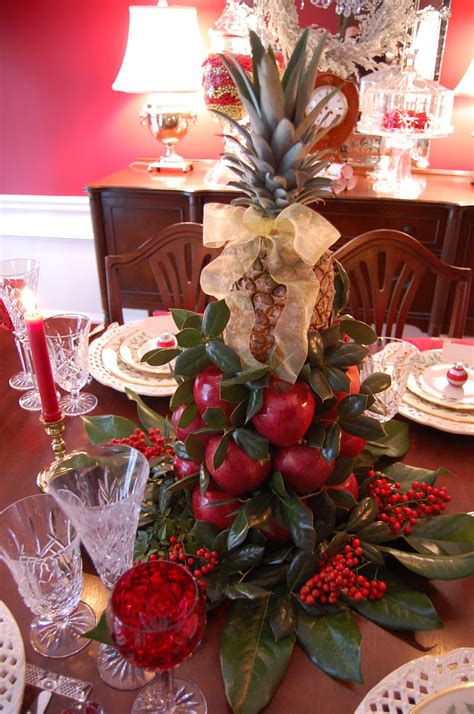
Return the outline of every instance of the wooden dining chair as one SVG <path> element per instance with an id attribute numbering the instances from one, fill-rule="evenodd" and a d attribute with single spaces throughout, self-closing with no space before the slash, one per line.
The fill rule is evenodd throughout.
<path id="1" fill-rule="evenodd" d="M 452 304 L 448 333 L 450 337 L 462 337 L 466 322 L 472 273 L 470 268 L 452 266 L 432 254 L 424 245 L 408 234 L 396 230 L 382 229 L 361 234 L 334 252 L 334 258 L 341 263 L 348 274 L 350 285 L 350 296 L 349 307 L 354 318 L 362 320 L 373 326 L 378 335 L 401 337 L 411 307 L 418 293 L 422 279 L 429 275 L 433 276 L 433 281 L 441 278 L 443 288 L 447 292 L 454 282 L 454 300 Z"/>
<path id="2" fill-rule="evenodd" d="M 200 287 L 200 275 L 203 268 L 221 252 L 216 250 L 207 248 L 203 245 L 203 231 L 201 223 L 184 222 L 171 225 L 146 241 L 135 250 L 121 255 L 108 255 L 105 259 L 105 267 L 107 288 L 108 310 L 111 322 L 123 322 L 122 296 L 120 278 L 125 271 L 133 269 L 139 280 L 141 266 L 147 265 L 153 274 L 157 288 L 155 309 L 168 309 L 172 307 L 202 312 L 211 298 L 203 293 Z"/>

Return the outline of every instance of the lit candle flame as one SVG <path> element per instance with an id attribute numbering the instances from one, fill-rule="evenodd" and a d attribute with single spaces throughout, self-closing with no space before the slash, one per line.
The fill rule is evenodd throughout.
<path id="1" fill-rule="evenodd" d="M 38 312 L 36 301 L 36 297 L 33 291 L 30 288 L 26 287 L 22 290 L 21 299 L 24 306 L 28 314 L 33 315 Z"/>

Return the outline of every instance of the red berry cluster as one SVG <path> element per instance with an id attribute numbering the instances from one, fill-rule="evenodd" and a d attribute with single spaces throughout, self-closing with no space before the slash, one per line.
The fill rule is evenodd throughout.
<path id="1" fill-rule="evenodd" d="M 401 487 L 400 483 L 394 483 L 379 474 L 369 485 L 369 493 L 377 502 L 379 510 L 378 520 L 387 523 L 394 534 L 410 535 L 419 518 L 422 517 L 438 515 L 446 508 L 446 504 L 450 502 L 451 498 L 447 493 L 446 487 L 438 488 L 414 481 L 405 494 L 400 492 Z M 372 471 L 369 475 L 375 475 Z"/>
<path id="2" fill-rule="evenodd" d="M 344 547 L 344 551 L 329 558 L 325 558 L 319 562 L 319 572 L 306 581 L 300 591 L 300 600 L 308 605 L 313 605 L 317 602 L 324 604 L 335 604 L 342 593 L 348 597 L 357 601 L 378 599 L 382 598 L 387 588 L 386 582 L 375 580 L 370 581 L 364 576 L 359 574 L 353 569 L 360 565 L 360 558 L 363 554 L 359 538 L 354 538 Z"/>
<path id="3" fill-rule="evenodd" d="M 399 129 L 418 130 L 420 131 L 426 129 L 429 124 L 429 118 L 426 112 L 416 112 L 413 110 L 407 110 L 403 112 L 399 110 L 394 110 L 385 114 L 383 118 L 383 128 L 388 129 Z"/>
<path id="4" fill-rule="evenodd" d="M 216 550 L 211 551 L 204 547 L 199 548 L 196 553 L 196 557 L 187 554 L 181 542 L 178 542 L 176 536 L 170 536 L 170 546 L 166 556 L 153 553 L 149 555 L 148 560 L 168 560 L 172 562 L 178 562 L 189 570 L 193 576 L 197 579 L 199 587 L 204 591 L 206 587 L 206 581 L 203 576 L 207 575 L 215 569 L 219 563 L 218 554 Z M 138 560 L 133 565 L 137 565 L 142 561 Z"/>
<path id="5" fill-rule="evenodd" d="M 164 437 L 162 438 L 160 429 L 151 427 L 148 431 L 148 437 L 149 441 L 147 441 L 145 433 L 141 430 L 138 427 L 133 434 L 127 437 L 121 439 L 113 438 L 108 444 L 126 444 L 136 449 L 145 455 L 148 460 L 152 460 L 162 456 L 173 456 L 173 448 L 166 444 Z"/>

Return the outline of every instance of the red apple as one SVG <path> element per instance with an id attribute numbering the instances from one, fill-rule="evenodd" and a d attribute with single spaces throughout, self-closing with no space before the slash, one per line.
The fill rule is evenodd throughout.
<path id="1" fill-rule="evenodd" d="M 254 489 L 267 479 L 271 469 L 271 458 L 256 461 L 252 459 L 230 438 L 228 448 L 223 463 L 216 470 L 213 465 L 213 458 L 221 438 L 221 435 L 214 435 L 210 440 L 206 448 L 205 459 L 207 469 L 218 485 L 232 495 L 239 495 L 244 494 Z"/>
<path id="2" fill-rule="evenodd" d="M 291 446 L 301 440 L 312 422 L 315 408 L 315 402 L 310 388 L 305 382 L 297 381 L 294 385 L 279 379 L 271 378 L 269 385 L 264 389 L 263 398 L 263 405 L 260 411 L 252 419 L 254 425 L 257 432 L 266 438 L 273 444 L 277 446 Z"/>
<path id="3" fill-rule="evenodd" d="M 211 365 L 197 374 L 193 387 L 193 395 L 201 417 L 207 408 L 221 407 L 229 418 L 237 405 L 230 402 L 225 401 L 220 398 L 220 386 L 222 379 L 222 373 L 216 366 Z"/>
<path id="4" fill-rule="evenodd" d="M 277 450 L 274 460 L 274 469 L 281 472 L 284 479 L 299 495 L 306 495 L 316 490 L 322 486 L 330 474 L 334 466 L 334 461 L 327 462 L 322 455 L 320 449 L 298 444 L 290 447 L 282 448 Z"/>
<path id="5" fill-rule="evenodd" d="M 283 545 L 291 540 L 291 535 L 289 530 L 285 527 L 281 526 L 273 519 L 267 528 L 260 528 L 258 529 L 262 534 L 266 536 L 270 544 L 275 545 Z"/>
<path id="6" fill-rule="evenodd" d="M 325 487 L 327 490 L 334 489 L 347 491 L 352 494 L 355 500 L 358 501 L 359 489 L 358 482 L 354 474 L 355 473 L 351 473 L 347 479 L 339 485 L 333 486 L 327 486 Z"/>
<path id="7" fill-rule="evenodd" d="M 195 461 L 191 461 L 182 459 L 175 455 L 173 458 L 173 464 L 175 473 L 177 478 L 180 479 L 184 478 L 200 471 L 201 462 Z"/>
<path id="8" fill-rule="evenodd" d="M 337 418 L 337 408 L 340 401 L 350 394 L 355 394 L 359 393 L 360 387 L 360 379 L 359 370 L 357 365 L 352 365 L 345 370 L 350 382 L 350 392 L 341 392 L 337 391 L 335 392 L 336 402 L 330 410 L 321 415 L 321 421 L 331 421 Z"/>
<path id="9" fill-rule="evenodd" d="M 202 496 L 198 485 L 193 489 L 192 498 L 192 509 L 194 517 L 198 520 L 207 521 L 214 524 L 221 530 L 228 528 L 232 524 L 234 517 L 234 512 L 241 506 L 240 502 L 236 500 L 218 505 L 212 505 L 219 502 L 228 500 L 231 496 L 231 494 L 209 487 Z"/>
<path id="10" fill-rule="evenodd" d="M 187 405 L 181 405 L 173 412 L 171 420 L 175 430 L 176 436 L 179 440 L 184 441 L 192 433 L 207 426 L 202 420 L 201 417 L 198 413 L 187 427 L 179 427 L 179 421 L 183 412 Z M 203 434 L 198 435 L 198 437 L 205 445 L 209 439 L 209 435 Z"/>
<path id="11" fill-rule="evenodd" d="M 344 457 L 352 458 L 358 455 L 362 451 L 368 441 L 360 437 L 353 435 L 349 434 L 343 430 L 341 430 L 340 451 L 340 455 Z"/>

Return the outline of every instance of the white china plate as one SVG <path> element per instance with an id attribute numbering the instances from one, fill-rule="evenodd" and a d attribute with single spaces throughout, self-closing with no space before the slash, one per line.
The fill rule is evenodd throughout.
<path id="1" fill-rule="evenodd" d="M 464 365 L 468 374 L 468 379 L 460 388 L 449 385 L 446 375 L 448 370 L 454 364 L 445 362 L 442 357 L 442 350 L 429 350 L 420 353 L 417 365 L 415 365 L 408 379 L 407 385 L 410 391 L 430 402 L 451 409 L 474 410 L 474 365 Z"/>
<path id="2" fill-rule="evenodd" d="M 89 367 L 91 376 L 102 384 L 123 392 L 128 388 L 141 395 L 148 396 L 171 396 L 174 392 L 177 385 L 174 379 L 138 372 L 128 365 L 120 358 L 119 350 L 122 340 L 138 328 L 143 322 L 139 321 L 124 325 L 112 324 L 103 335 L 92 342 L 89 348 Z"/>
<path id="3" fill-rule="evenodd" d="M 17 714 L 21 710 L 25 680 L 25 655 L 23 642 L 19 628 L 12 614 L 4 603 L 0 600 L 0 714 Z"/>
<path id="4" fill-rule="evenodd" d="M 474 682 L 466 682 L 431 695 L 413 708 L 410 714 L 438 714 L 446 712 L 448 714 L 471 714 L 474 710 Z"/>
<path id="5" fill-rule="evenodd" d="M 357 708 L 354 714 L 408 714 L 413 711 L 414 707 L 432 695 L 453 687 L 470 682 L 474 682 L 474 648 L 459 648 L 441 656 L 425 656 L 411 661 L 403 665 L 388 675 L 369 692 Z M 438 709 L 429 708 L 415 709 L 426 714 L 448 714 L 450 702 L 446 708 Z M 469 709 L 455 709 L 456 714 L 469 714 Z M 473 696 L 473 689 L 468 688 L 469 696 Z"/>
<path id="6" fill-rule="evenodd" d="M 137 371 L 155 375 L 170 376 L 170 368 L 169 364 L 158 366 L 153 366 L 141 361 L 142 356 L 156 347 L 156 342 L 159 336 L 166 332 L 176 334 L 177 328 L 170 314 L 150 317 L 146 319 L 140 324 L 138 328 L 126 336 L 120 344 L 119 353 L 123 361 Z"/>
<path id="7" fill-rule="evenodd" d="M 467 415 L 463 415 L 459 412 L 428 403 L 415 394 L 410 392 L 406 391 L 404 395 L 398 411 L 401 415 L 413 421 L 439 430 L 445 432 L 463 435 L 469 435 L 474 436 L 474 424 L 471 413 Z"/>

